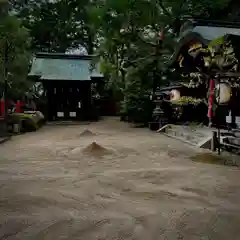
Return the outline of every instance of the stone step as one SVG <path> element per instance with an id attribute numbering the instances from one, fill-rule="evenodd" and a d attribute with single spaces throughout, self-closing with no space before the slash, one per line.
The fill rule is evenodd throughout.
<path id="1" fill-rule="evenodd" d="M 191 145 L 196 146 L 202 148 L 211 148 L 212 130 L 204 127 L 194 126 L 189 126 L 171 125 L 167 125 L 166 127 L 161 129 L 162 130 L 157 132 L 162 132 L 166 135 L 182 141 Z"/>

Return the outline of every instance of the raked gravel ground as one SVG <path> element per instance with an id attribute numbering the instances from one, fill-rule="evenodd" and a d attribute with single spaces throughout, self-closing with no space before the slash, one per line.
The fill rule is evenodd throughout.
<path id="1" fill-rule="evenodd" d="M 37 132 L 14 137 L 7 143 L 0 145 L 0 239 L 9 240 L 114 240 L 171 240 L 180 239 L 193 240 L 197 239 L 206 240 L 240 240 L 240 172 L 239 168 L 198 163 L 191 161 L 190 157 L 200 151 L 174 140 L 152 132 L 147 129 L 133 129 L 126 124 L 111 118 L 88 125 L 57 126 L 53 125 L 46 126 Z M 100 155 L 85 151 L 94 141 L 105 149 L 104 154 Z M 87 129 L 95 134 L 80 135 Z"/>

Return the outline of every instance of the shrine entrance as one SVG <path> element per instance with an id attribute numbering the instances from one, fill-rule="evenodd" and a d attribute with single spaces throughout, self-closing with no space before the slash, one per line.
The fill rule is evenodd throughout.
<path id="1" fill-rule="evenodd" d="M 43 84 L 46 90 L 46 94 L 48 101 L 47 113 L 49 121 L 60 120 L 83 120 L 88 119 L 91 112 L 91 82 L 62 81 L 50 81 Z"/>
<path id="2" fill-rule="evenodd" d="M 94 108 L 92 98 L 92 91 L 91 87 L 94 82 L 98 82 L 98 80 L 103 79 L 103 75 L 98 70 L 98 64 L 93 64 L 93 56 L 70 55 L 62 54 L 38 53 L 34 58 L 31 71 L 28 77 L 31 77 L 38 81 L 42 82 L 47 100 L 47 106 L 44 114 L 49 121 L 62 120 L 90 120 L 92 116 Z"/>

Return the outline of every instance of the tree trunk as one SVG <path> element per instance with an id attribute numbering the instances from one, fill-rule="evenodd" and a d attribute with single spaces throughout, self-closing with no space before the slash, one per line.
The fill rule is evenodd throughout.
<path id="1" fill-rule="evenodd" d="M 94 51 L 94 36 L 90 33 L 88 34 L 88 38 L 87 49 L 88 55 L 93 55 Z"/>

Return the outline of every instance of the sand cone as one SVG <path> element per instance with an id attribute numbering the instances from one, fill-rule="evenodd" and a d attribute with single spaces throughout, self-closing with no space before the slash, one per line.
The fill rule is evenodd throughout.
<path id="1" fill-rule="evenodd" d="M 83 137 L 83 136 L 87 137 L 90 136 L 88 137 L 92 136 L 96 136 L 96 134 L 87 129 L 88 130 L 84 130 L 79 136 Z"/>
<path id="2" fill-rule="evenodd" d="M 107 155 L 112 154 L 112 151 L 107 149 L 100 145 L 95 142 L 93 142 L 90 144 L 81 151 L 85 154 L 86 154 L 95 156 L 100 157 L 104 155 Z"/>

